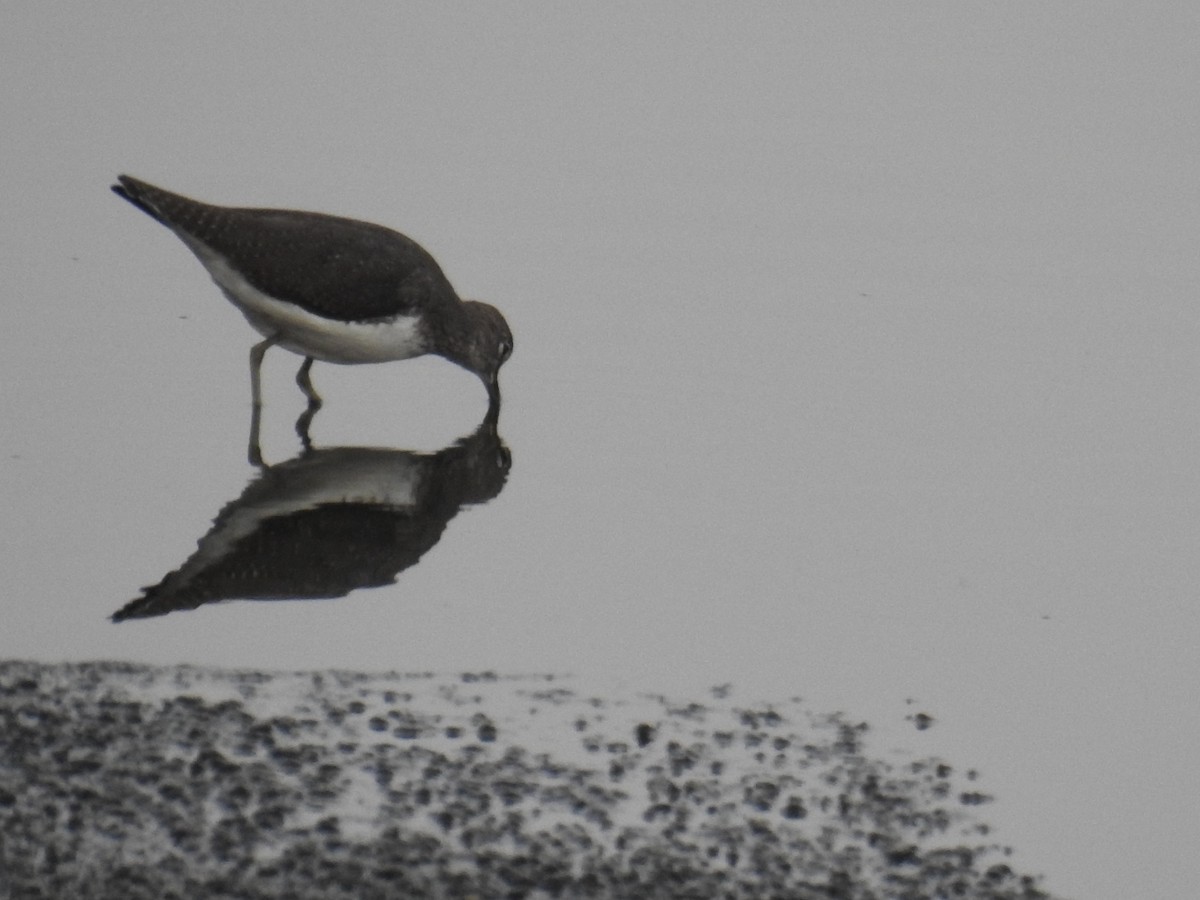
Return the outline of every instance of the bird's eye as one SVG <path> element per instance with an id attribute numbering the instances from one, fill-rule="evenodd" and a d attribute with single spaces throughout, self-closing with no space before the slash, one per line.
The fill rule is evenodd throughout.
<path id="1" fill-rule="evenodd" d="M 498 353 L 501 361 L 507 360 L 512 351 L 512 345 L 506 341 L 501 341 L 498 347 Z"/>

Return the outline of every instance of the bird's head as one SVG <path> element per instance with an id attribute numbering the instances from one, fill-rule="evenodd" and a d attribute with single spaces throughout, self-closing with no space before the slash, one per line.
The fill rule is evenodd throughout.
<path id="1" fill-rule="evenodd" d="M 504 316 L 492 305 L 477 301 L 464 301 L 463 305 L 467 315 L 469 325 L 465 330 L 458 352 L 453 360 L 474 373 L 483 381 L 488 391 L 490 408 L 498 410 L 500 399 L 498 371 L 513 351 L 513 337 Z"/>

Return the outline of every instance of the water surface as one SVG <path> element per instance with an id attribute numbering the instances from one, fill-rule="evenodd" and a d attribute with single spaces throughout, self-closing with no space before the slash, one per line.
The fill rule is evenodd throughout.
<path id="1" fill-rule="evenodd" d="M 1079 897 L 1182 896 L 1196 882 L 1195 657 L 1197 558 L 1197 291 L 1193 21 L 1165 6 L 1136 17 L 1096 10 L 929 6 L 897 13 L 838 7 L 728 13 L 671 5 L 590 13 L 544 6 L 430 10 L 100 14 L 29 6 L 0 37 L 10 189 L 0 239 L 5 288 L 3 341 L 2 550 L 7 576 L 0 658 L 48 661 L 111 660 L 269 670 L 537 674 L 585 677 L 606 697 L 663 692 L 686 702 L 730 682 L 747 704 L 803 697 L 807 708 L 870 724 L 873 752 L 947 759 L 995 799 L 982 814 L 1021 872 L 1042 873 L 1054 894 Z M 508 452 L 503 489 L 438 507 L 408 553 L 339 598 L 216 602 L 113 624 L 109 617 L 188 562 L 229 503 L 252 494 L 261 472 L 246 462 L 251 332 L 176 238 L 107 192 L 122 170 L 212 202 L 311 209 L 376 221 L 414 236 L 436 256 L 460 292 L 504 309 L 516 337 L 496 439 Z M 433 358 L 385 366 L 313 369 L 326 404 L 310 428 L 316 451 L 395 454 L 405 480 L 478 427 L 486 406 L 476 378 Z M 263 456 L 282 470 L 300 455 L 295 357 L 272 350 L 264 372 Z"/>

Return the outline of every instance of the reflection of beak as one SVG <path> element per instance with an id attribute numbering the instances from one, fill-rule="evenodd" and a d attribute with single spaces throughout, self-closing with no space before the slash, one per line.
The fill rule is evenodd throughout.
<path id="1" fill-rule="evenodd" d="M 487 417 L 487 421 L 495 422 L 498 418 L 501 400 L 498 378 L 498 372 L 494 372 L 483 379 L 488 392 L 489 404 Z"/>

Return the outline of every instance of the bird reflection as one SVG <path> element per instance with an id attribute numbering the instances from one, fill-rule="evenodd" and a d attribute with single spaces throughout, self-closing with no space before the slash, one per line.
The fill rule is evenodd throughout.
<path id="1" fill-rule="evenodd" d="M 511 465 L 511 455 L 497 433 L 495 418 L 490 414 L 473 434 L 436 453 L 361 447 L 310 449 L 286 463 L 264 467 L 239 497 L 222 508 L 194 554 L 179 568 L 112 615 L 114 621 L 157 616 L 228 599 L 299 599 L 340 597 L 357 588 L 387 585 L 437 543 L 447 524 L 464 505 L 483 504 L 500 493 Z"/>

